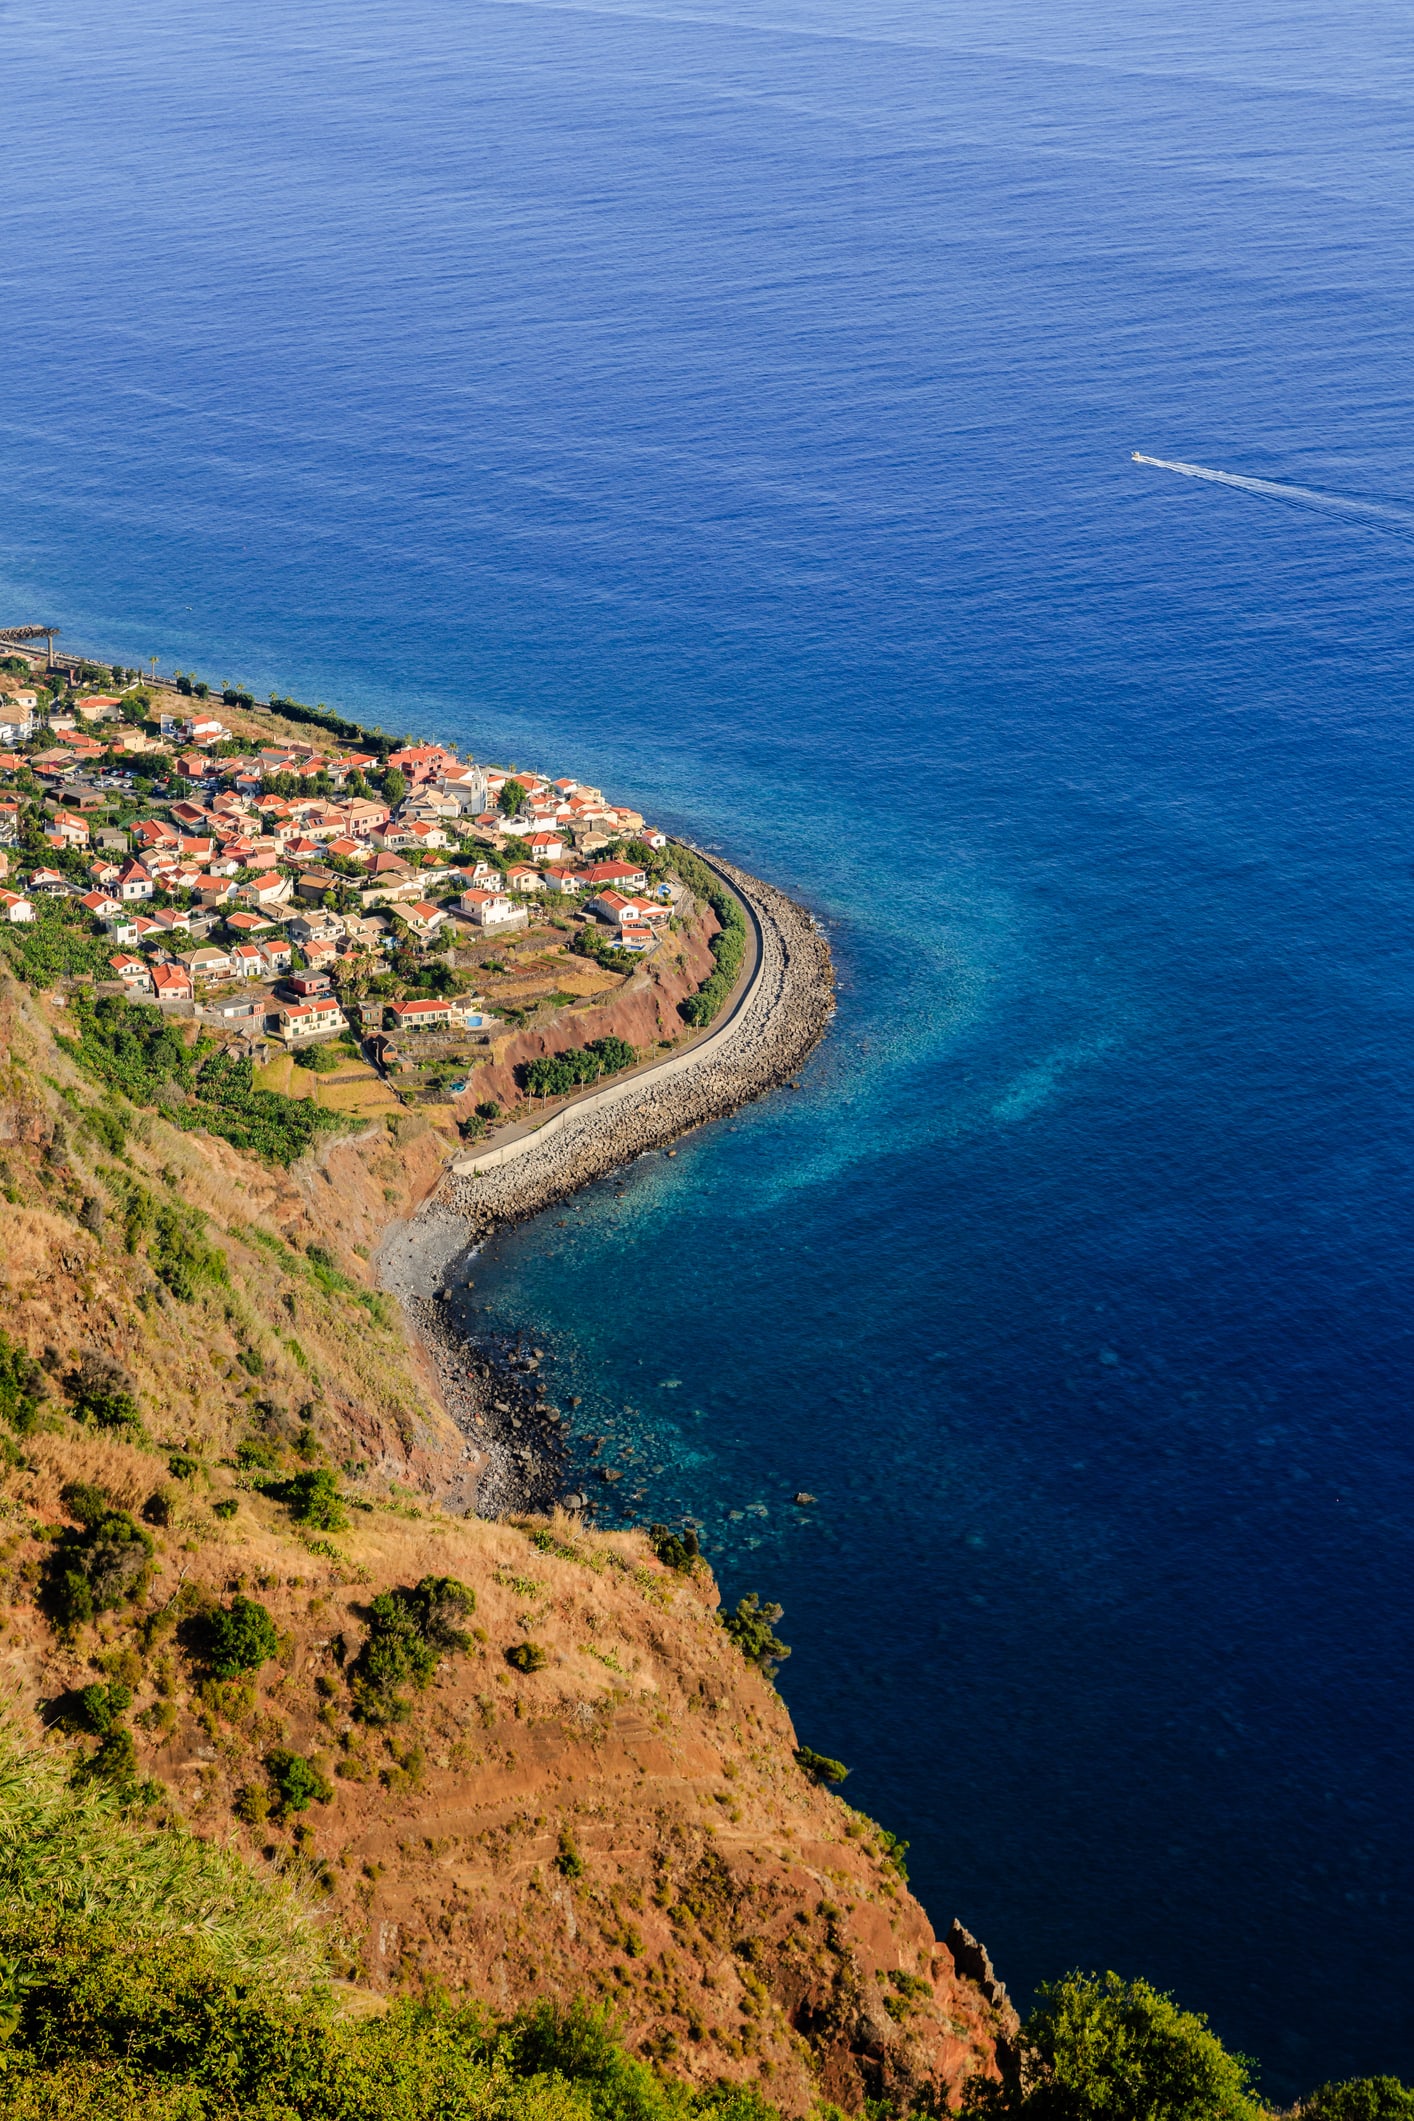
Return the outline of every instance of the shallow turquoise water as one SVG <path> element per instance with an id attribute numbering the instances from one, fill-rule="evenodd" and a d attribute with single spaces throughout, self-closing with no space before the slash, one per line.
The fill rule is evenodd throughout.
<path id="1" fill-rule="evenodd" d="M 911 1840 L 913 1877 L 939 1925 L 961 1913 L 1018 1990 L 1074 1962 L 1148 1971 L 1265 2059 L 1277 2091 L 1353 2068 L 1413 2068 L 1407 1829 L 1411 925 L 1409 116 L 1414 93 L 1403 9 L 1313 3 L 1057 8 L 822 0 L 641 9 L 442 0 L 195 12 L 173 0 L 17 2 L 0 23 L 11 78 L 40 84 L 4 142 L 0 586 L 14 618 L 53 617 L 78 644 L 286 690 L 599 781 L 798 891 L 829 922 L 842 975 L 838 1026 L 796 1093 L 776 1097 L 507 1242 L 478 1274 L 480 1299 L 543 1338 L 655 1513 L 695 1514 L 728 1586 L 781 1597 L 795 1653 L 781 1680 L 807 1741 L 854 1763 L 849 1794 Z M 1132 465 L 1132 448 L 1369 502 L 1369 514 L 1266 499 Z"/>

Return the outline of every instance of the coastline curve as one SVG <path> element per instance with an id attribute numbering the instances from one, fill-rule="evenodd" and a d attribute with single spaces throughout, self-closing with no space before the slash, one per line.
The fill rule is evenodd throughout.
<path id="1" fill-rule="evenodd" d="M 833 972 L 826 938 L 809 912 L 778 889 L 722 860 L 700 855 L 741 900 L 758 948 L 755 968 L 732 1001 L 728 1015 L 706 1038 L 636 1076 L 617 1081 L 554 1114 L 535 1131 L 483 1154 L 458 1159 L 434 1199 L 436 1208 L 463 1218 L 473 1239 L 529 1217 L 641 1153 L 664 1145 L 711 1119 L 722 1117 L 787 1080 L 822 1037 L 833 1012 Z"/>

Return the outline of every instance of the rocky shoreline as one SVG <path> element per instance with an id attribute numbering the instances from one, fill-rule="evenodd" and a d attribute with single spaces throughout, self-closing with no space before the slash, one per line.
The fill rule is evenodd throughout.
<path id="1" fill-rule="evenodd" d="M 389 1232 L 377 1260 L 381 1283 L 400 1298 L 409 1324 L 437 1373 L 447 1407 L 479 1462 L 465 1468 L 475 1486 L 474 1511 L 487 1517 L 548 1508 L 564 1496 L 569 1420 L 542 1392 L 538 1354 L 517 1342 L 498 1343 L 467 1333 L 454 1294 L 465 1283 L 467 1260 L 496 1230 L 529 1218 L 583 1186 L 788 1082 L 824 1034 L 834 1009 L 832 964 L 826 939 L 810 912 L 771 886 L 720 860 L 714 862 L 755 917 L 760 947 L 759 970 L 750 991 L 720 1032 L 666 1073 L 647 1072 L 608 1108 L 570 1108 L 551 1136 L 495 1169 L 451 1174 L 413 1221 Z"/>

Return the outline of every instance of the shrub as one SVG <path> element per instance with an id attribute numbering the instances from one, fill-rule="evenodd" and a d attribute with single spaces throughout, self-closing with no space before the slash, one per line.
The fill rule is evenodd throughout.
<path id="1" fill-rule="evenodd" d="M 719 931 L 710 946 L 715 962 L 713 971 L 695 993 L 679 1005 L 680 1013 L 691 1026 L 701 1028 L 710 1023 L 727 1000 L 739 974 L 745 954 L 747 930 L 740 903 L 707 866 L 687 850 L 678 848 L 673 851 L 673 864 L 688 887 L 711 905 L 719 921 Z"/>
<path id="2" fill-rule="evenodd" d="M 332 1786 L 310 1759 L 285 1749 L 278 1749 L 267 1755 L 265 1763 L 275 1794 L 277 1816 L 281 1817 L 308 1809 L 313 1802 L 328 1803 L 334 1795 Z"/>
<path id="3" fill-rule="evenodd" d="M 747 1661 L 757 1666 L 768 1679 L 791 1653 L 789 1647 L 773 1634 L 774 1624 L 783 1617 L 783 1608 L 776 1603 L 763 1604 L 758 1595 L 752 1592 L 742 1597 L 734 1613 L 721 1615 L 721 1623 L 740 1649 Z"/>
<path id="4" fill-rule="evenodd" d="M 971 2082 L 962 2111 L 970 2120 L 1017 2115 L 1032 2121 L 1095 2121 L 1111 2116 L 1121 2121 L 1267 2121 L 1266 2111 L 1251 2087 L 1247 2060 L 1227 2052 L 1202 2015 L 1186 2012 L 1143 1980 L 1123 1981 L 1114 1972 L 1099 1978 L 1077 1972 L 1039 1990 L 1040 2001 L 1022 2029 L 1022 2065 L 1010 2081 L 997 2086 Z"/>
<path id="5" fill-rule="evenodd" d="M 146 1577 L 153 1549 L 152 1540 L 126 1512 L 112 1506 L 102 1488 L 71 1483 L 61 1492 L 64 1503 L 80 1521 L 80 1529 L 63 1528 L 51 1552 L 46 1568 L 45 1595 L 51 1611 L 60 1627 L 71 1628 L 92 1619 L 96 1613 L 114 1608 L 138 1591 Z"/>
<path id="6" fill-rule="evenodd" d="M 311 1469 L 297 1474 L 276 1491 L 287 1503 L 294 1521 L 325 1531 L 345 1530 L 348 1521 L 335 1475 L 327 1469 Z"/>
<path id="7" fill-rule="evenodd" d="M 584 1873 L 584 1864 L 568 1827 L 562 1827 L 559 1834 L 556 1866 L 563 1876 L 573 1879 Z"/>
<path id="8" fill-rule="evenodd" d="M 385 1725 L 404 1719 L 411 1705 L 397 1690 L 408 1683 L 424 1689 L 444 1654 L 466 1650 L 470 1638 L 457 1624 L 475 1610 L 474 1592 L 453 1578 L 428 1576 L 411 1589 L 398 1587 L 375 1598 L 370 1605 L 368 1633 L 351 1672 L 350 1688 L 355 1714 L 372 1725 Z"/>
<path id="9" fill-rule="evenodd" d="M 548 1651 L 542 1646 L 532 1641 L 527 1640 L 508 1648 L 505 1652 L 506 1661 L 522 1673 L 533 1673 L 546 1667 L 550 1660 Z"/>
<path id="10" fill-rule="evenodd" d="M 205 1219 L 199 1211 L 170 1204 L 157 1210 L 148 1254 L 155 1274 L 179 1301 L 193 1302 L 203 1287 L 226 1285 L 228 1275 L 225 1254 L 204 1241 Z"/>
<path id="11" fill-rule="evenodd" d="M 130 1731 L 122 1725 L 116 1725 L 106 1734 L 96 1752 L 80 1765 L 79 1774 L 81 1779 L 98 1779 L 110 1784 L 122 1794 L 134 1789 L 137 1778 L 137 1763 L 134 1743 Z"/>
<path id="12" fill-rule="evenodd" d="M 207 1627 L 206 1661 L 211 1672 L 217 1679 L 228 1679 L 257 1670 L 278 1651 L 278 1634 L 267 1609 L 257 1601 L 238 1594 L 232 1602 L 209 1617 Z"/>
<path id="13" fill-rule="evenodd" d="M 75 1418 L 84 1423 L 107 1429 L 141 1428 L 140 1416 L 131 1378 L 119 1364 L 89 1352 L 64 1382 L 72 1399 Z"/>
<path id="14" fill-rule="evenodd" d="M 795 1752 L 795 1759 L 803 1771 L 818 1784 L 834 1786 L 841 1784 L 848 1777 L 850 1770 L 839 1760 L 821 1754 L 808 1747 L 798 1747 Z"/>
<path id="15" fill-rule="evenodd" d="M 664 1524 L 654 1524 L 649 1527 L 648 1536 L 656 1556 L 664 1565 L 678 1572 L 691 1573 L 700 1554 L 700 1545 L 695 1531 L 689 1529 L 680 1537 Z"/>
<path id="16" fill-rule="evenodd" d="M 80 1699 L 85 1722 L 89 1730 L 100 1737 L 107 1736 L 117 1725 L 131 1707 L 133 1696 L 132 1688 L 118 1682 L 108 1684 L 94 1683 L 81 1690 Z"/>
<path id="17" fill-rule="evenodd" d="M 257 1784 L 243 1785 L 237 1790 L 233 1804 L 234 1815 L 244 1823 L 254 1826 L 262 1824 L 269 1818 L 272 1807 L 270 1791 L 265 1785 Z"/>
<path id="18" fill-rule="evenodd" d="M 1301 2102 L 1298 2111 L 1301 2121 L 1414 2121 L 1414 2091 L 1390 2075 L 1323 2086 Z"/>
<path id="19" fill-rule="evenodd" d="M 36 1426 L 47 1391 L 43 1369 L 0 1330 L 0 1416 L 19 1434 L 29 1434 Z"/>

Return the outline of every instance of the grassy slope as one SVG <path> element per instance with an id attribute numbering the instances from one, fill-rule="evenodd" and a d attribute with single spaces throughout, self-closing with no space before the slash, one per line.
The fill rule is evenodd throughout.
<path id="1" fill-rule="evenodd" d="M 888 1863 L 876 1832 L 800 1774 L 784 1704 L 718 1627 L 711 1579 L 672 1576 L 638 1539 L 444 1516 L 427 1497 L 445 1491 L 464 1447 L 436 1403 L 359 1253 L 435 1179 L 443 1146 L 415 1121 L 338 1139 L 289 1175 L 265 1169 L 221 1143 L 132 1112 L 125 1150 L 95 1140 L 83 1115 L 97 1095 L 52 1043 L 46 1007 L 12 987 L 0 994 L 0 1181 L 6 1330 L 34 1357 L 49 1355 L 51 1396 L 41 1429 L 14 1441 L 0 1483 L 0 1579 L 8 1669 L 24 1704 L 50 1703 L 51 1745 L 66 1754 L 95 1748 L 54 1723 L 54 1704 L 104 1675 L 129 1683 L 139 1771 L 164 1787 L 168 1806 L 204 1835 L 233 1839 L 258 1868 L 292 1865 L 317 1884 L 321 1917 L 346 1978 L 379 1997 L 442 1983 L 509 2011 L 538 1997 L 587 1993 L 613 2001 L 634 2047 L 700 2084 L 724 2074 L 759 2083 L 793 2113 L 823 2090 L 851 2107 L 867 2094 L 947 2094 L 991 2047 L 990 2015 Z M 386 1732 L 354 1718 L 347 1676 L 375 1592 L 431 1574 L 452 1574 L 476 1590 L 478 1636 Z M 36 1602 L 52 1526 L 71 1520 L 61 1489 L 90 1481 L 136 1512 L 162 1491 L 151 1580 L 139 1597 L 64 1640 Z M 129 1253 L 104 1170 L 202 1214 L 229 1277 L 183 1303 L 161 1287 L 146 1234 Z M 242 1586 L 269 1606 L 281 1645 L 252 1688 L 211 1689 L 193 1641 L 161 1620 Z M 242 1439 L 258 1439 L 294 1472 L 296 1441 L 336 1468 L 362 1507 L 335 1533 L 303 1528 L 234 1465 Z M 291 1824 L 242 1827 L 232 1807 L 275 1745 L 320 1758 L 334 1795 L 306 1814 L 303 1848 Z M 85 1354 L 122 1367 L 136 1391 L 145 1437 L 79 1425 L 65 1383 Z M 518 1673 L 504 1652 L 529 1637 L 546 1650 L 543 1669 Z M 79 1222 L 85 1199 L 109 1202 L 99 1231 Z M 337 1258 L 332 1275 L 301 1249 L 313 1241 Z"/>

